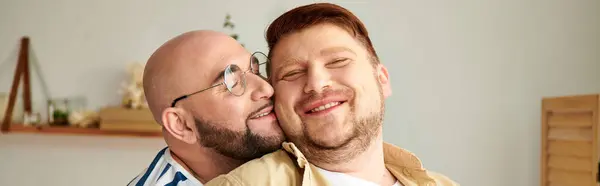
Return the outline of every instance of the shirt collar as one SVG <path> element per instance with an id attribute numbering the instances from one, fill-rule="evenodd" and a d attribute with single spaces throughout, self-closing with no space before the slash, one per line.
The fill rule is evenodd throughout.
<path id="1" fill-rule="evenodd" d="M 384 156 L 384 161 L 386 165 L 391 165 L 409 168 L 414 169 L 423 169 L 422 163 L 421 161 L 416 155 L 409 151 L 405 149 L 396 146 L 389 143 L 384 142 L 383 146 Z"/>
<path id="2" fill-rule="evenodd" d="M 415 155 L 409 151 L 385 142 L 383 143 L 384 158 L 384 162 L 389 171 L 401 182 L 405 185 L 415 186 L 418 185 L 435 185 L 435 181 L 428 175 L 426 170 L 423 168 L 421 160 Z M 315 167 L 310 165 L 306 158 L 298 148 L 293 143 L 287 142 L 282 143 L 284 150 L 296 157 L 296 163 L 300 169 L 304 169 L 304 175 L 306 176 L 308 170 Z M 324 179 L 318 174 L 314 176 Z M 310 182 L 315 180 L 309 180 Z"/>
<path id="3" fill-rule="evenodd" d="M 412 169 L 423 169 L 422 163 L 420 159 L 415 155 L 411 152 L 402 148 L 396 146 L 389 143 L 384 142 L 383 147 L 385 164 L 395 166 L 404 167 Z M 308 162 L 306 158 L 298 148 L 293 143 L 289 142 L 284 142 L 282 145 L 284 149 L 288 152 L 292 154 L 296 157 L 297 164 L 302 168 L 304 168 Z"/>

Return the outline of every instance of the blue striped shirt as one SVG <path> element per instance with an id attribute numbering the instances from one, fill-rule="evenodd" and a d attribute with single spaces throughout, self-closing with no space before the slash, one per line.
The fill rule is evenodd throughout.
<path id="1" fill-rule="evenodd" d="M 127 186 L 202 186 L 203 184 L 199 181 L 171 157 L 170 150 L 166 147 L 158 152 L 158 153 L 150 165 L 136 177 L 127 184 Z"/>

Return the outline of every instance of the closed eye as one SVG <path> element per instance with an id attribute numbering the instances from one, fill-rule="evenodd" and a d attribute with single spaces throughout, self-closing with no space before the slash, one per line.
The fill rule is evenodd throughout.
<path id="1" fill-rule="evenodd" d="M 295 70 L 290 72 L 289 72 L 285 74 L 282 78 L 283 80 L 288 81 L 292 81 L 298 79 L 303 73 L 303 71 L 299 70 Z"/>
<path id="2" fill-rule="evenodd" d="M 350 59 L 346 58 L 340 58 L 336 59 L 326 64 L 327 67 L 332 68 L 338 68 L 346 66 L 350 61 Z"/>

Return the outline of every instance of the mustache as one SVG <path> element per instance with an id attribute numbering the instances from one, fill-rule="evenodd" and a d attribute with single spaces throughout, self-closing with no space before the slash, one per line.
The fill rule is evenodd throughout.
<path id="1" fill-rule="evenodd" d="M 269 102 L 262 106 L 257 109 L 249 114 L 247 118 L 249 119 L 251 117 L 257 114 L 262 110 L 268 107 L 273 106 L 273 102 L 271 101 L 269 101 Z"/>

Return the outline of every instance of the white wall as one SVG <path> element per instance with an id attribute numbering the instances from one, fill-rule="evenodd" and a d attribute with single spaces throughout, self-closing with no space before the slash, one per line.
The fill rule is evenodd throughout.
<path id="1" fill-rule="evenodd" d="M 165 146 L 164 141 L 160 138 L 103 137 L 61 136 L 45 136 L 25 134 L 11 134 L 7 135 L 0 135 L 0 185 L 39 186 L 39 185 L 56 186 L 78 185 L 93 186 L 125 185 L 150 164 L 155 154 Z"/>
<path id="2" fill-rule="evenodd" d="M 389 69 L 392 78 L 394 94 L 388 99 L 384 138 L 388 141 L 407 148 L 418 154 L 429 168 L 446 174 L 464 185 L 498 186 L 503 185 L 528 186 L 539 184 L 540 100 L 543 96 L 600 93 L 600 1 L 589 0 L 571 1 L 467 1 L 363 1 L 339 3 L 355 12 L 367 25 L 382 61 Z M 22 0 L 5 0 L 0 2 L 0 91 L 8 90 L 12 69 L 4 68 L 3 61 L 15 59 L 17 41 L 23 34 L 32 37 L 32 46 L 42 68 L 52 95 L 57 97 L 80 95 L 88 96 L 91 108 L 118 103 L 116 89 L 123 77 L 125 64 L 135 61 L 145 61 L 155 48 L 172 36 L 193 29 L 220 29 L 225 13 L 231 12 L 242 40 L 250 50 L 266 50 L 264 31 L 269 22 L 287 9 L 310 1 L 281 1 L 271 0 L 249 1 L 223 1 L 183 0 L 173 1 L 141 0 L 119 1 L 115 0 L 93 1 L 60 0 L 46 1 Z M 86 185 L 119 185 L 142 169 L 161 146 L 161 141 L 115 138 L 16 136 L 0 136 L 0 185 L 11 185 L 27 179 L 26 185 L 65 185 L 65 180 L 75 177 Z M 112 144 L 122 144 L 136 149 L 113 148 Z M 90 148 L 82 144 L 84 140 L 92 144 Z M 76 164 L 67 166 L 63 162 L 72 162 Z"/>

